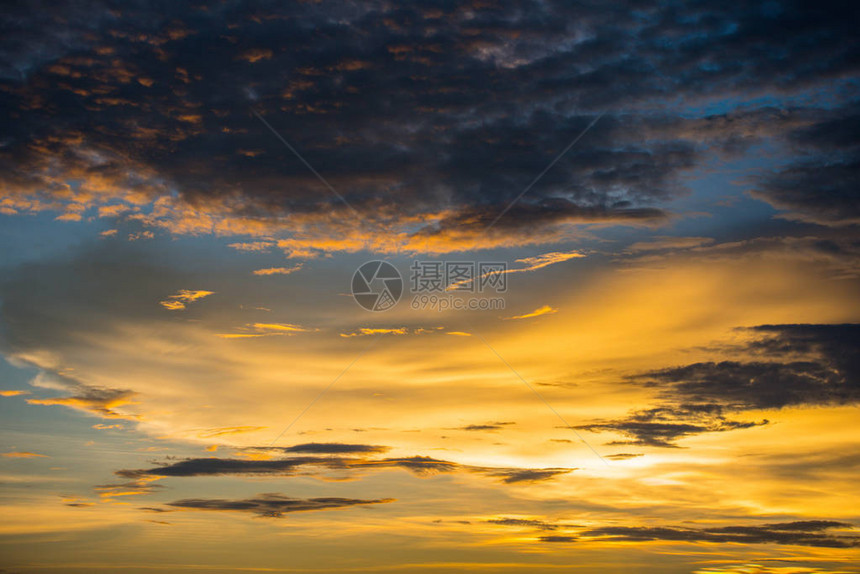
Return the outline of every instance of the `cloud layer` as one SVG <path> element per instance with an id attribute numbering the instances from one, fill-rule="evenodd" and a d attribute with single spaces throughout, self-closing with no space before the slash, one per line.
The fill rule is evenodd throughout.
<path id="1" fill-rule="evenodd" d="M 5 14 L 0 52 L 0 100 L 7 132 L 0 147 L 0 210 L 7 214 L 51 210 L 64 220 L 104 217 L 175 234 L 247 235 L 264 238 L 295 258 L 328 251 L 431 252 L 554 242 L 571 235 L 576 224 L 658 225 L 668 220 L 663 203 L 686 192 L 685 174 L 716 155 L 737 154 L 764 140 L 784 149 L 783 167 L 758 179 L 753 193 L 795 219 L 829 225 L 857 223 L 857 103 L 841 95 L 840 85 L 859 69 L 852 22 L 857 7 L 785 2 L 767 8 L 704 2 L 683 6 L 581 5 L 553 2 L 438 5 L 432 2 L 404 5 L 382 1 L 353 5 L 225 5 L 215 9 L 184 3 L 159 8 L 71 3 L 38 15 L 21 8 Z M 487 227 L 600 113 L 608 113 L 488 232 Z M 829 98 L 808 98 L 806 103 L 740 107 L 741 95 L 774 94 L 788 99 L 829 89 Z M 254 116 L 262 115 L 303 156 L 300 160 Z M 701 113 L 701 105 L 722 98 L 724 111 Z M 285 273 L 292 267 L 274 267 L 260 272 Z M 304 160 L 325 178 L 325 184 L 309 171 Z M 346 206 L 326 186 L 346 198 Z"/>

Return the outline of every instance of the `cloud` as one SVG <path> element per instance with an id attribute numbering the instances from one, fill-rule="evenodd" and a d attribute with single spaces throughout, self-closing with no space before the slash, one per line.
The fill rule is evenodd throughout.
<path id="1" fill-rule="evenodd" d="M 251 433 L 266 429 L 268 427 L 254 426 L 239 426 L 235 427 L 223 427 L 207 429 L 198 431 L 197 435 L 201 438 L 214 438 L 226 436 L 231 436 L 246 433 Z"/>
<path id="2" fill-rule="evenodd" d="M 271 248 L 275 246 L 275 242 L 265 241 L 255 241 L 253 242 L 241 242 L 228 244 L 228 246 L 239 251 L 250 252 L 268 252 Z"/>
<path id="3" fill-rule="evenodd" d="M 506 484 L 530 483 L 548 481 L 575 470 L 571 468 L 518 468 L 469 465 L 425 456 L 397 457 L 377 457 L 371 456 L 387 451 L 387 447 L 333 443 L 308 443 L 291 447 L 254 447 L 243 449 L 248 458 L 192 458 L 175 461 L 168 461 L 158 466 L 146 469 L 124 469 L 116 472 L 117 476 L 131 480 L 152 480 L 162 478 L 212 476 L 262 476 L 278 477 L 306 475 L 323 476 L 326 472 L 347 473 L 361 473 L 375 470 L 394 469 L 404 469 L 418 476 L 425 477 L 448 473 L 469 473 L 497 479 Z M 271 455 L 276 453 L 306 456 L 291 456 L 287 458 L 272 459 Z"/>
<path id="4" fill-rule="evenodd" d="M 24 452 L 12 452 L 0 453 L 0 456 L 7 458 L 43 458 L 48 455 L 44 455 L 30 452 L 22 451 Z"/>
<path id="5" fill-rule="evenodd" d="M 405 326 L 400 328 L 360 328 L 355 331 L 340 334 L 341 337 L 347 338 L 359 336 L 369 336 L 382 334 L 395 335 L 405 335 L 409 333 L 409 331 Z"/>
<path id="6" fill-rule="evenodd" d="M 722 263 L 735 263 L 742 260 L 749 261 L 757 261 L 766 258 L 772 261 L 782 261 L 813 266 L 819 275 L 834 279 L 852 279 L 860 277 L 860 247 L 855 239 L 849 234 L 842 237 L 827 233 L 825 236 L 781 237 L 764 237 L 683 248 L 685 254 L 701 262 Z M 642 267 L 671 264 L 675 259 L 676 251 L 683 250 L 679 245 L 675 250 L 661 253 L 647 252 L 628 252 L 632 257 L 625 260 L 632 265 Z"/>
<path id="7" fill-rule="evenodd" d="M 854 526 L 850 523 L 828 520 L 803 520 L 791 522 L 719 526 L 700 528 L 673 525 L 641 526 L 612 525 L 606 526 L 580 526 L 559 524 L 537 520 L 497 519 L 488 522 L 502 526 L 531 528 L 538 531 L 554 530 L 558 534 L 538 535 L 538 541 L 550 543 L 586 543 L 598 541 L 611 542 L 640 543 L 656 541 L 726 544 L 773 544 L 828 548 L 854 548 L 860 546 L 860 536 L 839 531 L 854 531 Z"/>
<path id="8" fill-rule="evenodd" d="M 616 454 L 604 455 L 603 457 L 610 460 L 627 460 L 638 457 L 643 456 L 643 453 L 620 453 Z"/>
<path id="9" fill-rule="evenodd" d="M 302 332 L 306 332 L 310 330 L 299 325 L 280 323 L 255 323 L 250 326 L 256 330 L 263 332 L 285 332 L 289 333 Z"/>
<path id="10" fill-rule="evenodd" d="M 758 337 L 734 352 L 752 352 L 769 360 L 707 362 L 669 368 L 638 375 L 633 379 L 642 384 L 668 387 L 667 395 L 701 403 L 711 403 L 725 409 L 737 410 L 752 409 L 773 409 L 801 405 L 828 405 L 860 402 L 860 360 L 853 351 L 860 342 L 860 324 L 838 324 L 828 325 L 802 324 L 798 325 L 761 325 L 747 330 Z"/>
<path id="11" fill-rule="evenodd" d="M 253 323 L 241 328 L 244 332 L 236 333 L 221 333 L 215 335 L 219 337 L 227 339 L 254 338 L 272 336 L 291 336 L 298 333 L 314 331 L 315 329 L 306 328 L 300 325 L 287 323 Z"/>
<path id="12" fill-rule="evenodd" d="M 302 269 L 303 265 L 300 263 L 288 268 L 286 267 L 277 267 L 267 268 L 255 270 L 253 272 L 254 275 L 262 276 L 277 275 L 287 275 L 293 273 Z"/>
<path id="13" fill-rule="evenodd" d="M 138 419 L 137 415 L 125 411 L 122 407 L 135 404 L 135 398 L 137 394 L 131 391 L 118 389 L 89 387 L 81 385 L 76 385 L 77 394 L 67 397 L 57 397 L 42 399 L 27 399 L 28 404 L 51 406 L 55 405 L 64 406 L 88 412 L 105 418 Z"/>
<path id="14" fill-rule="evenodd" d="M 596 432 L 614 431 L 632 439 L 628 441 L 615 441 L 609 444 L 622 444 L 658 447 L 677 447 L 675 442 L 680 439 L 700 434 L 745 429 L 768 424 L 769 420 L 757 421 L 736 421 L 728 420 L 722 415 L 707 411 L 702 412 L 695 408 L 677 409 L 657 407 L 633 412 L 624 418 L 606 422 L 597 422 L 579 426 L 575 428 Z"/>
<path id="15" fill-rule="evenodd" d="M 783 523 L 775 523 L 751 526 L 728 526 L 699 529 L 676 527 L 635 527 L 613 526 L 590 529 L 582 533 L 583 536 L 611 541 L 642 542 L 658 540 L 667 541 L 748 544 L 773 544 L 806 546 L 826 548 L 851 548 L 860 546 L 860 537 L 852 535 L 847 536 L 834 534 L 828 531 L 835 529 L 854 528 L 851 524 L 833 521 L 812 520 Z"/>
<path id="16" fill-rule="evenodd" d="M 4 397 L 8 397 L 19 396 L 29 394 L 29 391 L 19 390 L 6 390 L 4 391 L 0 391 L 0 396 Z"/>
<path id="17" fill-rule="evenodd" d="M 725 360 L 717 362 L 702 362 L 641 373 L 628 377 L 629 382 L 649 388 L 658 389 L 656 406 L 632 411 L 625 417 L 609 421 L 597 421 L 577 427 L 594 432 L 613 431 L 632 439 L 613 443 L 658 447 L 677 447 L 676 440 L 704 433 L 723 432 L 766 425 L 769 420 L 753 421 L 731 420 L 729 414 L 752 410 L 773 410 L 787 407 L 840 405 L 860 402 L 860 363 L 854 351 L 860 340 L 860 324 L 800 324 L 795 325 L 762 325 L 745 329 L 753 338 L 744 344 L 724 346 L 723 352 L 736 355 L 751 356 L 752 360 Z"/>
<path id="18" fill-rule="evenodd" d="M 375 445 L 355 444 L 333 443 L 305 443 L 283 448 L 281 450 L 288 453 L 338 454 L 357 453 L 363 454 L 380 453 L 387 451 L 390 447 Z"/>
<path id="19" fill-rule="evenodd" d="M 721 563 L 717 565 L 703 567 L 692 572 L 692 574 L 785 574 L 785 568 L 779 565 L 771 566 L 761 564 L 749 563 L 745 563 L 736 565 Z M 839 570 L 833 571 L 832 568 L 825 567 L 823 568 L 804 564 L 802 565 L 792 565 L 791 568 L 798 574 L 847 574 L 847 571 Z"/>
<path id="20" fill-rule="evenodd" d="M 158 478 L 141 476 L 125 482 L 97 485 L 93 488 L 98 494 L 100 498 L 108 500 L 120 497 L 146 495 L 164 487 L 153 482 Z"/>
<path id="21" fill-rule="evenodd" d="M 495 422 L 483 424 L 472 424 L 461 427 L 455 430 L 474 431 L 488 431 L 501 430 L 508 426 L 516 424 L 517 423 L 508 421 L 506 422 Z"/>
<path id="22" fill-rule="evenodd" d="M 819 121 L 812 125 L 796 128 L 788 134 L 787 139 L 800 156 L 783 168 L 762 178 L 752 192 L 753 197 L 764 200 L 784 212 L 781 217 L 828 226 L 860 225 L 860 195 L 856 183 L 857 175 L 860 169 L 860 101 L 856 101 L 841 109 L 823 113 Z"/>
<path id="23" fill-rule="evenodd" d="M 525 264 L 524 267 L 509 269 L 505 268 L 492 270 L 478 277 L 466 279 L 452 283 L 446 287 L 446 290 L 454 290 L 463 285 L 474 284 L 475 281 L 489 277 L 514 273 L 521 273 L 535 271 L 545 267 L 573 259 L 578 258 L 586 257 L 586 255 L 577 251 L 571 251 L 569 252 L 553 252 L 527 258 L 517 259 L 515 262 Z"/>
<path id="24" fill-rule="evenodd" d="M 159 302 L 162 306 L 169 310 L 185 310 L 187 305 L 210 295 L 214 294 L 214 292 L 202 290 L 187 290 L 183 289 L 165 299 Z"/>
<path id="25" fill-rule="evenodd" d="M 186 510 L 232 511 L 252 513 L 262 517 L 280 518 L 289 513 L 348 508 L 363 505 L 381 504 L 393 502 L 395 499 L 372 499 L 324 498 L 296 499 L 279 494 L 261 494 L 254 498 L 234 500 L 216 499 L 183 499 L 166 504 L 171 507 Z"/>
<path id="26" fill-rule="evenodd" d="M 489 475 L 501 477 L 503 482 L 509 484 L 525 482 L 542 482 L 573 471 L 574 469 L 506 469 L 498 471 L 490 471 Z"/>
<path id="27" fill-rule="evenodd" d="M 562 527 L 561 525 L 534 519 L 508 518 L 499 518 L 495 519 L 487 520 L 487 523 L 504 526 L 521 527 L 542 530 L 555 530 Z"/>
<path id="28" fill-rule="evenodd" d="M 670 237 L 664 236 L 649 241 L 637 242 L 631 245 L 628 250 L 633 252 L 654 251 L 684 249 L 706 245 L 714 242 L 713 238 L 701 237 Z"/>
<path id="29" fill-rule="evenodd" d="M 526 314 L 509 317 L 505 318 L 511 320 L 532 318 L 544 315 L 557 313 L 558 309 L 551 307 L 548 305 L 544 305 Z"/>
<path id="30" fill-rule="evenodd" d="M 544 244 L 576 236 L 579 228 L 597 225 L 660 225 L 669 215 L 659 204 L 686 193 L 685 174 L 717 155 L 739 150 L 765 138 L 808 150 L 809 157 L 756 184 L 758 196 L 806 220 L 842 224 L 856 220 L 850 176 L 855 164 L 849 114 L 838 86 L 857 72 L 850 26 L 853 8 L 783 3 L 771 11 L 752 5 L 734 9 L 711 0 L 682 7 L 656 5 L 643 12 L 635 2 L 623 2 L 611 18 L 599 4 L 573 7 L 562 2 L 535 3 L 524 10 L 511 4 L 434 7 L 442 17 L 428 19 L 429 5 L 372 4 L 325 10 L 312 3 L 223 7 L 220 18 L 201 18 L 193 6 L 178 4 L 158 10 L 144 4 L 111 11 L 99 1 L 65 5 L 49 16 L 18 8 L 3 17 L 4 45 L 0 51 L 0 96 L 3 124 L 11 127 L 0 150 L 1 211 L 12 214 L 51 211 L 65 221 L 101 216 L 179 235 L 242 236 L 244 243 L 277 243 L 294 258 L 339 251 L 446 253 L 473 249 Z M 320 181 L 248 112 L 251 103 L 362 216 L 358 227 L 337 198 L 321 193 Z M 532 187 L 529 183 L 602 112 L 609 112 Z M 526 188 L 529 192 L 488 234 L 485 227 Z M 811 109 L 823 91 L 834 95 L 822 111 L 795 110 L 801 103 Z M 715 101 L 728 112 L 703 112 Z M 840 152 L 825 163 L 826 151 L 839 146 Z M 358 96 L 374 85 L 374 100 Z M 45 111 L 65 110 L 60 122 Z M 785 61 L 809 63 L 786 69 Z"/>
<path id="31" fill-rule="evenodd" d="M 533 257 L 518 259 L 517 262 L 525 264 L 525 268 L 509 270 L 509 273 L 534 271 L 552 265 L 577 258 L 586 257 L 583 253 L 575 251 L 569 252 L 552 252 Z"/>

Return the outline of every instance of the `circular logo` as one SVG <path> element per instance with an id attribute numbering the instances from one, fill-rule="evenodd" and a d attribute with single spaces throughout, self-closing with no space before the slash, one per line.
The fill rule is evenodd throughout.
<path id="1" fill-rule="evenodd" d="M 391 263 L 376 260 L 364 263 L 355 272 L 352 279 L 352 294 L 358 304 L 369 311 L 384 311 L 393 307 L 400 299 L 403 289 L 403 280 L 398 270 Z"/>

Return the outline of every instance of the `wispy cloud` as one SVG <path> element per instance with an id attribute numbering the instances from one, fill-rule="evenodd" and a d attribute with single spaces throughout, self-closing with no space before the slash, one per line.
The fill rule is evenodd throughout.
<path id="1" fill-rule="evenodd" d="M 540 316 L 544 315 L 557 313 L 559 310 L 548 305 L 544 305 L 528 313 L 520 315 L 505 318 L 512 320 L 522 319 L 526 319 Z"/>
<path id="2" fill-rule="evenodd" d="M 247 324 L 245 327 L 239 328 L 240 332 L 234 333 L 220 333 L 215 335 L 221 338 L 230 339 L 253 338 L 272 336 L 291 336 L 300 333 L 315 331 L 317 329 L 308 328 L 300 325 L 288 323 L 258 323 Z"/>
<path id="3" fill-rule="evenodd" d="M 322 444 L 310 443 L 293 447 L 251 447 L 242 450 L 243 458 L 191 458 L 177 461 L 171 460 L 153 468 L 120 470 L 115 474 L 129 480 L 161 478 L 210 476 L 279 476 L 314 475 L 321 476 L 333 471 L 339 474 L 346 472 L 356 473 L 385 469 L 405 469 L 418 476 L 425 477 L 447 473 L 468 473 L 494 478 L 505 484 L 524 484 L 548 481 L 577 469 L 571 468 L 541 468 L 499 467 L 472 465 L 425 456 L 391 457 L 382 458 L 371 456 L 388 450 L 389 448 L 371 445 L 349 445 L 334 443 Z M 304 455 L 285 458 L 271 458 L 278 454 Z"/>
<path id="4" fill-rule="evenodd" d="M 266 429 L 268 427 L 260 426 L 234 426 L 232 427 L 221 427 L 202 430 L 197 432 L 196 435 L 201 438 L 214 438 L 255 432 Z"/>
<path id="5" fill-rule="evenodd" d="M 533 257 L 520 259 L 515 262 L 526 264 L 524 268 L 509 270 L 509 273 L 525 272 L 534 271 L 552 265 L 573 259 L 587 257 L 584 253 L 577 251 L 571 251 L 567 252 L 552 252 Z"/>
<path id="6" fill-rule="evenodd" d="M 662 236 L 655 239 L 647 241 L 637 242 L 631 245 L 627 250 L 633 252 L 654 251 L 692 248 L 710 244 L 714 242 L 713 238 L 703 237 L 676 237 Z"/>
<path id="7" fill-rule="evenodd" d="M 524 264 L 524 267 L 492 271 L 484 274 L 479 277 L 466 279 L 452 283 L 446 287 L 447 290 L 454 290 L 463 285 L 470 284 L 483 278 L 501 274 L 523 273 L 535 271 L 546 267 L 573 259 L 587 257 L 584 253 L 577 251 L 570 251 L 568 252 L 553 252 L 547 253 L 533 257 L 517 259 L 516 263 Z"/>
<path id="8" fill-rule="evenodd" d="M 854 548 L 860 546 L 860 537 L 853 534 L 845 535 L 830 532 L 834 530 L 853 529 L 853 525 L 844 522 L 816 520 L 776 523 L 756 525 L 737 525 L 703 528 L 692 528 L 672 525 L 662 526 L 609 526 L 585 529 L 572 536 L 544 536 L 539 539 L 545 542 L 570 542 L 584 538 L 631 543 L 656 541 L 729 543 L 740 544 L 774 544 L 804 546 L 824 548 Z"/>
<path id="9" fill-rule="evenodd" d="M 47 455 L 38 454 L 33 452 L 21 451 L 20 452 L 16 451 L 17 452 L 12 452 L 0 453 L 0 456 L 7 458 L 46 458 Z"/>
<path id="10" fill-rule="evenodd" d="M 58 397 L 42 399 L 27 399 L 28 404 L 51 406 L 52 405 L 65 406 L 89 412 L 105 418 L 138 419 L 137 415 L 124 412 L 121 407 L 135 404 L 136 393 L 128 390 L 105 388 L 80 387 L 77 393 L 68 397 Z"/>
<path id="11" fill-rule="evenodd" d="M 266 252 L 276 245 L 274 242 L 264 241 L 256 241 L 252 242 L 231 243 L 228 246 L 239 251 L 252 252 Z"/>
<path id="12" fill-rule="evenodd" d="M 354 331 L 340 334 L 341 337 L 349 338 L 359 336 L 368 336 L 381 334 L 398 335 L 405 335 L 410 332 L 408 328 L 404 327 L 398 328 L 360 328 Z"/>
<path id="13" fill-rule="evenodd" d="M 254 269 L 253 274 L 259 276 L 282 275 L 287 275 L 293 273 L 302 269 L 304 264 L 299 263 L 291 267 L 274 267 L 255 270 Z"/>
<path id="14" fill-rule="evenodd" d="M 357 506 L 389 503 L 395 500 L 391 498 L 381 499 L 352 499 L 335 497 L 302 499 L 288 497 L 280 494 L 269 493 L 259 495 L 253 498 L 234 500 L 216 499 L 185 499 L 167 503 L 167 506 L 183 510 L 196 510 L 242 512 L 248 512 L 262 517 L 279 518 L 288 513 L 341 509 Z"/>

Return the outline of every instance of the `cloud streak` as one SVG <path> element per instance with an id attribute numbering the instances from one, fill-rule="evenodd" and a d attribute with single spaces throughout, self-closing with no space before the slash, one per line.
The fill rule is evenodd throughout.
<path id="1" fill-rule="evenodd" d="M 392 503 L 395 499 L 354 499 L 333 497 L 300 499 L 288 497 L 280 494 L 270 493 L 259 495 L 253 498 L 232 500 L 218 499 L 206 499 L 196 498 L 179 500 L 167 503 L 167 506 L 181 510 L 222 511 L 229 512 L 245 512 L 268 518 L 281 518 L 290 513 L 342 509 L 359 506 Z"/>

